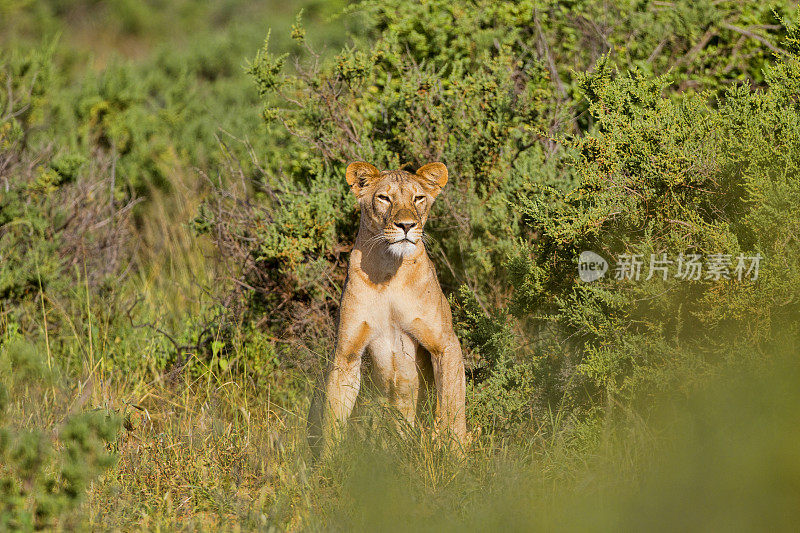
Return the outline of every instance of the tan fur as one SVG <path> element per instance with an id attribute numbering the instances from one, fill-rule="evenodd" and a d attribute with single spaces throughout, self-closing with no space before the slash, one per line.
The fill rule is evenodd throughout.
<path id="1" fill-rule="evenodd" d="M 346 283 L 342 295 L 334 356 L 323 386 L 309 414 L 309 441 L 316 454 L 321 447 L 328 448 L 336 430 L 343 427 L 353 408 L 360 387 L 361 361 L 366 350 L 372 357 L 376 380 L 391 404 L 413 425 L 426 384 L 426 369 L 432 369 L 436 392 L 436 426 L 440 433 L 449 432 L 463 444 L 466 434 L 465 409 L 465 374 L 460 344 L 453 330 L 450 307 L 439 285 L 434 268 L 422 241 L 423 230 L 431 205 L 447 181 L 447 168 L 439 162 L 426 165 L 413 174 L 405 171 L 380 171 L 369 163 L 357 162 L 347 166 L 346 178 L 361 206 L 361 222 L 349 263 Z"/>

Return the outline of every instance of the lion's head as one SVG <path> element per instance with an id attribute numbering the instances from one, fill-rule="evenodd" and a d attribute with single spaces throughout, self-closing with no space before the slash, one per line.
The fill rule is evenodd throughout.
<path id="1" fill-rule="evenodd" d="M 373 240 L 384 244 L 388 252 L 399 257 L 411 256 L 422 243 L 423 229 L 433 202 L 448 180 L 448 171 L 444 164 L 436 162 L 425 165 L 414 173 L 401 170 L 381 171 L 369 163 L 363 162 L 354 162 L 347 166 L 346 179 L 359 201 L 361 211 L 362 227 L 368 230 Z"/>

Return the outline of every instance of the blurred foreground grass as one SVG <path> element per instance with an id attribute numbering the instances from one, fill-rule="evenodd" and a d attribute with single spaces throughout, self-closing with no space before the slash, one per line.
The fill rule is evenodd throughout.
<path id="1" fill-rule="evenodd" d="M 691 393 L 652 398 L 640 409 L 620 406 L 609 411 L 600 425 L 586 426 L 566 412 L 553 412 L 547 421 L 519 440 L 482 435 L 463 459 L 452 453 L 421 429 L 403 438 L 396 433 L 391 417 L 377 404 L 367 404 L 334 458 L 314 468 L 309 467 L 304 431 L 305 404 L 285 408 L 266 390 L 253 387 L 250 375 L 234 376 L 209 369 L 192 380 L 184 373 L 177 382 L 145 382 L 97 369 L 75 388 L 47 371 L 46 353 L 15 344 L 0 349 L 0 369 L 30 368 L 34 374 L 1 372 L 10 393 L 4 418 L 23 428 L 62 427 L 64 419 L 90 405 L 118 413 L 124 426 L 112 447 L 117 464 L 91 484 L 86 503 L 59 526 L 97 529 L 288 530 L 433 531 L 485 530 L 696 531 L 791 531 L 800 519 L 800 459 L 797 452 L 800 369 L 794 349 L 774 354 L 768 365 L 744 361 L 696 386 Z"/>

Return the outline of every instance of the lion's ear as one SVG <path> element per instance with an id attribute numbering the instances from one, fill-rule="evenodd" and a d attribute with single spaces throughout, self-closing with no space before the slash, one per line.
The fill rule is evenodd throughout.
<path id="1" fill-rule="evenodd" d="M 433 162 L 425 165 L 417 170 L 416 174 L 425 180 L 429 185 L 438 187 L 439 191 L 437 193 L 444 187 L 448 180 L 448 171 L 445 165 L 439 162 Z"/>
<path id="2" fill-rule="evenodd" d="M 361 190 L 369 185 L 371 181 L 372 181 L 380 176 L 380 171 L 374 166 L 368 163 L 359 161 L 351 163 L 347 166 L 346 173 L 346 179 L 354 193 L 358 196 Z"/>

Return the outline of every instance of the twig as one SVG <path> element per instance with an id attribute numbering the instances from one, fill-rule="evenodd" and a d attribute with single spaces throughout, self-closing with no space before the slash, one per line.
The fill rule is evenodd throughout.
<path id="1" fill-rule="evenodd" d="M 197 349 L 197 345 L 182 345 L 176 341 L 174 337 L 151 322 L 149 323 L 135 324 L 131 313 L 136 305 L 138 305 L 143 299 L 143 297 L 138 297 L 126 311 L 126 315 L 131 325 L 135 329 L 149 328 L 159 333 L 165 337 L 172 343 L 175 348 L 177 353 L 185 353 Z"/>
<path id="2" fill-rule="evenodd" d="M 709 28 L 697 43 L 682 57 L 677 61 L 677 65 L 685 64 L 689 64 L 697 53 L 699 53 L 717 33 L 715 29 Z"/>
<path id="3" fill-rule="evenodd" d="M 543 53 L 548 64 L 548 67 L 556 83 L 559 93 L 563 99 L 567 97 L 566 90 L 558 72 L 554 61 L 549 52 L 549 48 L 537 15 L 536 9 L 534 9 L 534 15 L 533 17 L 535 26 L 543 49 Z"/>
<path id="4" fill-rule="evenodd" d="M 788 55 L 786 51 L 778 48 L 775 46 L 762 36 L 752 32 L 745 28 L 742 28 L 726 22 L 724 22 L 720 25 L 725 28 L 741 34 L 756 40 L 777 54 Z"/>

